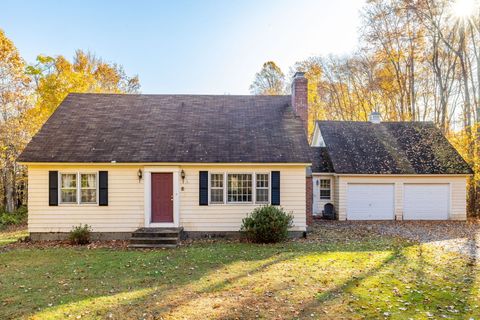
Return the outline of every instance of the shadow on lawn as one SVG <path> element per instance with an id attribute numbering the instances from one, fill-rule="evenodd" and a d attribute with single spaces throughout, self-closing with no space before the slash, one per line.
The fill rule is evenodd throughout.
<path id="1" fill-rule="evenodd" d="M 82 315 L 89 317 L 104 317 L 111 312 L 113 318 L 156 318 L 179 315 L 189 318 L 249 318 L 257 316 L 287 318 L 303 318 L 332 303 L 342 305 L 346 293 L 356 295 L 352 291 L 370 278 L 377 277 L 381 271 L 391 276 L 404 268 L 407 258 L 403 251 L 409 250 L 411 243 L 367 241 L 360 243 L 324 243 L 320 244 L 292 243 L 265 246 L 248 244 L 228 243 L 200 244 L 169 251 L 127 251 L 54 249 L 41 252 L 29 250 L 8 253 L 0 257 L 0 272 L 8 281 L 0 280 L 0 284 L 6 289 L 0 296 L 0 303 L 8 301 L 0 310 L 3 318 L 32 317 L 41 318 L 62 318 L 68 315 Z M 319 282 L 311 268 L 326 265 L 330 260 L 320 260 L 326 256 L 340 255 L 340 261 L 351 259 L 349 254 L 363 254 L 362 259 L 372 252 L 378 254 L 388 253 L 386 257 L 360 271 L 359 266 L 338 264 L 338 271 L 353 271 L 353 275 L 337 285 L 330 285 L 329 289 L 319 294 L 316 290 Z M 38 280 L 30 282 L 32 290 L 23 293 L 18 286 L 33 274 Z M 421 272 L 426 263 L 420 254 L 416 272 Z M 354 305 L 354 313 L 372 316 L 370 313 Z M 38 260 L 29 265 L 25 259 L 31 255 Z M 368 296 L 356 294 L 360 302 L 368 301 Z M 46 308 L 51 301 L 51 296 L 57 297 L 53 307 Z M 67 288 L 57 288 L 61 282 L 71 283 Z M 9 258 L 20 260 L 9 267 Z M 429 280 L 428 275 L 418 273 L 417 277 Z M 298 283 L 301 281 L 311 281 L 311 286 Z M 272 274 L 278 274 L 277 278 L 271 279 Z M 292 290 L 293 283 L 299 291 Z M 90 287 L 88 293 L 84 290 L 86 286 Z M 38 295 L 38 289 L 46 293 Z M 331 276 L 336 278 L 335 269 Z M 404 298 L 414 300 L 414 296 Z M 333 261 L 332 268 L 337 268 Z M 290 274 L 293 279 L 288 280 Z"/>
<path id="2" fill-rule="evenodd" d="M 320 294 L 308 304 L 298 318 L 308 318 L 313 312 L 317 312 L 317 317 L 321 318 L 317 310 L 330 306 L 333 301 L 338 301 L 349 314 L 343 316 L 352 316 L 352 312 L 361 318 L 423 319 L 432 318 L 466 319 L 471 315 L 470 304 L 479 303 L 470 299 L 474 287 L 477 270 L 475 269 L 476 261 L 460 262 L 454 270 L 451 264 L 443 265 L 443 261 L 432 260 L 432 256 L 425 258 L 425 249 L 421 246 L 415 246 L 414 258 L 410 252 L 407 256 L 405 252 L 413 249 L 408 247 L 397 248 L 379 265 L 361 274 L 346 281 L 342 284 Z M 369 290 L 357 290 L 366 281 L 371 281 Z M 398 280 L 386 286 L 389 278 Z M 477 310 L 475 316 L 479 315 Z"/>
<path id="3" fill-rule="evenodd" d="M 14 318 L 38 314 L 50 310 L 70 309 L 72 304 L 109 296 L 114 297 L 122 293 L 152 288 L 159 288 L 154 291 L 160 297 L 173 288 L 185 287 L 194 284 L 204 277 L 210 276 L 214 279 L 217 272 L 226 269 L 235 263 L 246 264 L 253 264 L 251 270 L 244 270 L 213 284 L 206 285 L 199 294 L 222 290 L 225 286 L 242 278 L 247 277 L 249 273 L 258 273 L 273 265 L 288 260 L 311 254 L 321 254 L 325 252 L 350 251 L 351 247 L 342 245 L 289 243 L 277 245 L 228 244 L 218 243 L 214 244 L 200 244 L 169 251 L 127 251 L 68 249 L 26 250 L 15 250 L 0 255 L 0 284 L 5 290 L 0 291 L 0 315 L 4 318 Z M 355 251 L 374 251 L 383 249 L 374 243 L 365 243 L 365 246 L 356 246 Z M 148 306 L 148 298 L 137 297 L 132 303 L 144 300 Z M 162 301 L 156 309 L 167 307 L 168 301 Z M 98 311 L 111 309 L 109 305 L 99 306 Z"/>

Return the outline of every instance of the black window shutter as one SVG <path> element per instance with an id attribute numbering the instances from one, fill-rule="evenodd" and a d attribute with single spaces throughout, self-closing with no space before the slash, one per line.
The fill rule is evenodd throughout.
<path id="1" fill-rule="evenodd" d="M 199 174 L 199 205 L 203 206 L 208 205 L 208 171 L 200 171 Z"/>
<path id="2" fill-rule="evenodd" d="M 280 171 L 272 171 L 271 174 L 271 204 L 274 205 L 280 205 Z"/>
<path id="3" fill-rule="evenodd" d="M 108 171 L 99 171 L 99 205 L 102 206 L 108 206 Z"/>
<path id="4" fill-rule="evenodd" d="M 49 206 L 58 206 L 58 171 L 49 171 Z"/>

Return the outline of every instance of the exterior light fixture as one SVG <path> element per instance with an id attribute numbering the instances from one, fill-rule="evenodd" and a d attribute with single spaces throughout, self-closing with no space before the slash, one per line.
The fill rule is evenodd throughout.
<path id="1" fill-rule="evenodd" d="M 143 173 L 141 169 L 139 169 L 137 173 L 137 175 L 140 183 L 141 178 L 142 180 L 143 174 Z"/>
<path id="2" fill-rule="evenodd" d="M 186 176 L 186 175 L 184 170 L 182 168 L 181 172 L 181 176 L 182 182 L 183 184 Z"/>

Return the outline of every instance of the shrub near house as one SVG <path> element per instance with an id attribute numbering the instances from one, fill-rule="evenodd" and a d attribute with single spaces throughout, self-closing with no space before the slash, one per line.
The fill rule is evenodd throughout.
<path id="1" fill-rule="evenodd" d="M 246 237 L 251 241 L 259 243 L 273 243 L 283 241 L 288 237 L 288 229 L 293 225 L 293 216 L 282 209 L 271 205 L 267 205 L 261 207 L 255 208 L 253 212 L 243 219 L 242 224 L 241 231 L 245 233 Z"/>
<path id="2" fill-rule="evenodd" d="M 81 225 L 72 228 L 69 235 L 69 241 L 74 245 L 84 245 L 90 243 L 91 237 L 91 230 L 90 226 L 86 225 L 87 224 L 83 225 L 79 224 Z"/>

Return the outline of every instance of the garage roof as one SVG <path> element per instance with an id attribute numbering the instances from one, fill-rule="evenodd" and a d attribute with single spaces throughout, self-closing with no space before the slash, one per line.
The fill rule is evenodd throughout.
<path id="1" fill-rule="evenodd" d="M 366 174 L 473 174 L 472 170 L 452 145 L 448 141 L 439 129 L 432 122 L 384 122 L 377 124 L 369 122 L 339 121 L 316 121 L 334 170 L 337 173 Z"/>

